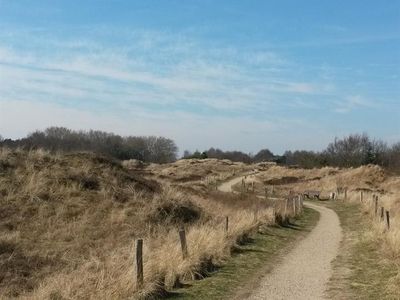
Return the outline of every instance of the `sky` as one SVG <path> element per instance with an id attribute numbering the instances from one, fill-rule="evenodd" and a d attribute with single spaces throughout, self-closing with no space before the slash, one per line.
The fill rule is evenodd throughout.
<path id="1" fill-rule="evenodd" d="M 20 138 L 36 130 L 52 126 L 63 126 L 73 129 L 97 129 L 124 135 L 151 135 L 164 136 L 175 140 L 180 150 L 204 150 L 212 146 L 227 150 L 240 150 L 254 153 L 263 148 L 268 148 L 277 154 L 293 149 L 322 150 L 335 137 L 364 132 L 392 143 L 400 140 L 400 1 L 257 0 L 238 1 L 234 0 L 113 0 L 40 0 L 0 0 L 0 134 L 5 138 Z"/>

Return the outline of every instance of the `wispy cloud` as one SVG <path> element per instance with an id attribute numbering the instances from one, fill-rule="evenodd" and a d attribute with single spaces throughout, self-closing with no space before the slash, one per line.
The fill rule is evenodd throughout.
<path id="1" fill-rule="evenodd" d="M 345 114 L 361 108 L 371 108 L 375 104 L 356 91 L 340 90 L 337 86 L 337 69 L 324 65 L 317 67 L 297 62 L 283 51 L 246 47 L 208 44 L 193 37 L 165 32 L 147 31 L 101 30 L 90 28 L 80 36 L 60 38 L 46 32 L 35 35 L 28 31 L 9 33 L 0 32 L 0 131 L 2 135 L 16 137 L 38 128 L 54 125 L 60 125 L 75 128 L 96 128 L 123 134 L 158 134 L 173 137 L 182 148 L 194 149 L 217 145 L 251 151 L 273 140 L 276 151 L 282 151 L 288 138 L 292 147 L 302 147 L 305 138 L 299 138 L 306 132 L 315 132 L 315 124 L 305 117 L 311 110 L 314 115 L 316 111 Z M 308 146 L 317 147 L 310 138 Z M 327 139 L 334 132 L 322 135 Z M 112 37 L 112 42 L 104 42 Z"/>
<path id="2" fill-rule="evenodd" d="M 338 113 L 348 113 L 354 110 L 360 109 L 363 108 L 371 108 L 376 106 L 375 102 L 368 100 L 360 95 L 351 95 L 346 97 L 341 101 L 337 102 L 337 107 L 333 110 Z"/>
<path id="3" fill-rule="evenodd" d="M 244 53 L 234 48 L 210 48 L 204 47 L 193 49 L 193 45 L 199 43 L 186 38 L 171 36 L 167 37 L 153 32 L 136 32 L 129 35 L 135 37 L 135 45 L 121 48 L 113 45 L 104 46 L 88 39 L 67 40 L 65 43 L 56 38 L 48 38 L 45 42 L 41 36 L 39 44 L 51 45 L 53 52 L 47 49 L 29 50 L 16 50 L 9 46 L 0 44 L 0 66 L 2 73 L 8 76 L 1 77 L 2 83 L 0 97 L 4 99 L 9 95 L 17 95 L 21 99 L 36 101 L 97 101 L 105 103 L 118 103 L 124 107 L 128 104 L 137 105 L 170 105 L 171 109 L 194 110 L 201 106 L 204 112 L 215 109 L 223 113 L 247 114 L 253 109 L 268 104 L 270 109 L 276 103 L 281 103 L 280 98 L 292 94 L 318 94 L 324 92 L 324 86 L 316 82 L 297 82 L 295 78 L 287 78 L 287 69 L 290 63 L 277 53 L 257 50 Z M 255 63 L 259 67 L 254 69 Z"/>

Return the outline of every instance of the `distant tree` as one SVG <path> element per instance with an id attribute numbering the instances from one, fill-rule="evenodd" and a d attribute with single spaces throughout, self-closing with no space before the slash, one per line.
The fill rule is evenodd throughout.
<path id="1" fill-rule="evenodd" d="M 273 153 L 268 149 L 261 149 L 253 158 L 253 162 L 254 162 L 273 161 L 275 157 Z"/>
<path id="2" fill-rule="evenodd" d="M 312 151 L 297 151 L 297 150 L 293 152 L 291 151 L 287 151 L 285 152 L 283 157 L 285 158 L 284 163 L 287 165 L 297 165 L 303 168 L 309 168 L 320 167 L 324 165 L 321 153 L 317 153 Z"/>
<path id="3" fill-rule="evenodd" d="M 390 147 L 387 151 L 386 156 L 387 161 L 386 162 L 386 167 L 391 171 L 398 173 L 400 173 L 400 142 L 398 142 Z"/>
<path id="4" fill-rule="evenodd" d="M 192 155 L 192 153 L 188 150 L 184 150 L 183 156 L 182 157 L 183 159 L 187 159 L 191 157 Z"/>
<path id="5" fill-rule="evenodd" d="M 146 138 L 148 151 L 150 155 L 148 160 L 153 162 L 160 163 L 166 163 L 171 162 L 176 160 L 177 156 L 178 148 L 172 140 L 162 137 L 158 137 L 152 136 Z"/>
<path id="6" fill-rule="evenodd" d="M 227 151 L 225 152 L 219 149 L 211 148 L 208 150 L 204 152 L 206 153 L 208 158 L 224 159 L 228 159 L 232 161 L 239 162 L 251 163 L 252 159 L 249 155 L 240 151 Z"/>
<path id="7" fill-rule="evenodd" d="M 342 139 L 335 138 L 334 142 L 330 143 L 325 151 L 329 161 L 329 165 L 334 165 L 342 167 L 356 167 L 368 163 L 369 159 L 369 152 L 371 148 L 371 142 L 369 137 L 365 134 L 354 134 Z"/>

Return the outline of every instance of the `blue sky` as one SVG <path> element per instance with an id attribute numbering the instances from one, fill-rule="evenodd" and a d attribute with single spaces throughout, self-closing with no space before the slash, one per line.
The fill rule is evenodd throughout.
<path id="1" fill-rule="evenodd" d="M 254 152 L 266 146 L 278 154 L 287 149 L 322 150 L 334 137 L 356 132 L 367 132 L 373 137 L 385 139 L 390 143 L 400 140 L 400 1 L 254 1 L 212 0 L 80 1 L 30 1 L 0 0 L 0 134 L 4 137 L 18 138 L 34 130 L 56 125 L 77 129 L 100 129 L 126 135 L 162 135 L 175 139 L 181 151 L 216 147 Z"/>

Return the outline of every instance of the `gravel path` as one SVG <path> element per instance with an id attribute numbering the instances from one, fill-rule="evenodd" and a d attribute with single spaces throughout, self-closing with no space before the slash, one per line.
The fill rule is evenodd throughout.
<path id="1" fill-rule="evenodd" d="M 298 300 L 305 299 L 309 300 L 318 299 L 327 299 L 324 294 L 326 289 L 326 285 L 332 274 L 331 263 L 333 259 L 337 256 L 340 243 L 342 236 L 342 232 L 338 216 L 333 210 L 317 205 L 309 203 L 305 203 L 306 206 L 316 210 L 320 213 L 320 218 L 315 228 L 309 233 L 307 237 L 299 242 L 292 251 L 285 256 L 282 263 L 278 264 L 269 274 L 262 278 L 258 288 L 252 293 L 248 299 L 253 300 L 265 299 L 269 300 L 278 299 L 294 299 Z M 225 192 L 232 192 L 231 186 L 241 181 L 243 177 L 237 177 L 219 186 L 219 190 Z"/>
<path id="2" fill-rule="evenodd" d="M 320 212 L 320 219 L 317 225 L 306 238 L 299 242 L 293 250 L 285 257 L 283 262 L 276 266 L 271 273 L 262 278 L 259 286 L 248 299 L 297 299 L 327 299 L 324 295 L 327 283 L 332 274 L 331 265 L 331 261 L 337 256 L 340 242 L 342 237 L 342 233 L 338 217 L 333 210 L 320 206 L 308 203 L 307 206 Z"/>

